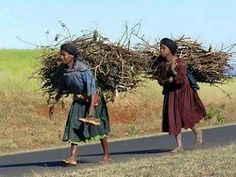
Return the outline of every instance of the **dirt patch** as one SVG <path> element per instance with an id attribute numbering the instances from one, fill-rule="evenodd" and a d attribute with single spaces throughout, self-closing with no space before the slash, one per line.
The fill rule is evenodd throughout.
<path id="1" fill-rule="evenodd" d="M 124 108 L 123 106 L 122 108 L 115 105 L 108 105 L 110 121 L 111 124 L 121 123 L 125 124 L 129 124 L 136 120 L 136 115 L 137 111 L 136 108 L 128 107 Z"/>
<path id="2" fill-rule="evenodd" d="M 36 111 L 38 116 L 42 118 L 52 119 L 58 115 L 59 114 L 64 114 L 66 117 L 68 113 L 68 109 L 67 108 L 63 108 L 59 106 L 56 106 L 52 109 L 51 109 L 47 106 L 43 106 L 36 109 Z M 50 113 L 52 113 L 51 116 L 50 118 Z"/>

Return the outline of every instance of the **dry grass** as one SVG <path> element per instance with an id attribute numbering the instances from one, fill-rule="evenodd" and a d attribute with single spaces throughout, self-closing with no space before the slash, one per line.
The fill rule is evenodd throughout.
<path id="1" fill-rule="evenodd" d="M 122 95 L 113 103 L 110 103 L 109 106 L 111 115 L 112 129 L 112 135 L 131 136 L 139 134 L 143 134 L 160 132 L 161 124 L 163 95 L 161 94 L 162 88 L 158 85 L 156 81 L 146 81 L 144 87 L 140 87 L 135 90 L 134 94 Z M 227 95 L 218 88 L 214 86 L 207 84 L 200 84 L 201 89 L 198 92 L 202 100 L 205 105 L 208 113 L 211 110 L 216 111 L 217 109 L 218 112 L 214 114 L 211 120 L 207 121 L 201 121 L 200 126 L 219 125 L 225 123 L 230 123 L 236 121 L 236 112 L 234 108 L 236 104 L 236 79 L 228 81 L 225 85 L 216 85 L 218 86 L 230 95 L 231 98 L 227 97 Z M 222 121 L 218 119 L 222 118 Z"/>
<path id="2" fill-rule="evenodd" d="M 110 111 L 111 119 L 112 129 L 112 135 L 133 136 L 139 134 L 144 134 L 156 132 L 160 132 L 160 123 L 161 119 L 162 101 L 161 89 L 156 82 L 150 81 L 146 81 L 144 87 L 141 87 L 126 95 L 122 94 L 116 99 L 114 103 L 108 104 Z"/>
<path id="3" fill-rule="evenodd" d="M 48 109 L 45 102 L 46 98 L 43 97 L 38 93 L 25 92 L 17 90 L 9 95 L 0 92 L 0 98 L 2 102 L 0 106 L 0 147 L 1 153 L 31 149 L 36 149 L 61 144 L 61 139 L 63 132 L 68 110 L 71 102 L 70 98 L 66 98 L 66 107 L 63 111 L 58 104 L 57 108 L 51 120 L 48 117 Z M 114 103 L 108 103 L 112 130 L 110 136 L 112 139 L 117 138 L 121 138 L 156 133 L 160 132 L 161 124 L 162 98 L 161 89 L 155 81 L 146 81 L 147 86 L 138 88 L 135 92 L 126 96 L 122 95 L 119 96 Z M 208 110 L 211 106 L 215 109 L 219 107 L 223 107 L 220 113 L 217 113 L 224 117 L 222 124 L 226 123 L 235 122 L 236 112 L 234 108 L 236 104 L 235 93 L 236 79 L 223 86 L 232 94 L 232 99 L 228 99 L 220 90 L 215 87 L 211 87 L 208 85 L 201 85 L 201 89 L 199 93 L 204 103 L 206 104 Z M 213 117 L 210 122 L 210 125 L 219 125 L 220 123 Z M 202 121 L 199 126 L 209 126 L 209 121 Z"/>
<path id="4" fill-rule="evenodd" d="M 63 132 L 68 110 L 71 102 L 70 98 L 66 98 L 66 106 L 64 110 L 61 109 L 61 104 L 57 106 L 52 119 L 48 119 L 48 109 L 46 105 L 46 98 L 42 96 L 37 83 L 33 80 L 26 82 L 33 70 L 30 66 L 34 63 L 33 58 L 37 54 L 32 51 L 0 50 L 0 98 L 1 102 L 0 107 L 0 152 L 2 153 L 40 148 L 57 145 L 61 144 L 61 139 Z M 161 88 L 156 81 L 145 81 L 145 87 L 140 87 L 126 95 L 122 94 L 112 103 L 108 104 L 110 116 L 111 128 L 111 132 L 110 136 L 112 139 L 117 138 L 121 138 L 156 133 L 160 132 L 161 122 L 162 103 L 163 97 L 161 93 Z M 199 93 L 207 109 L 220 110 L 220 112 L 214 115 L 210 121 L 210 125 L 220 125 L 216 118 L 224 116 L 224 123 L 236 122 L 236 112 L 235 108 L 236 104 L 236 79 L 228 81 L 227 85 L 219 86 L 231 94 L 232 99 L 228 99 L 225 94 L 216 87 L 205 84 L 200 85 L 201 89 Z M 202 126 L 209 126 L 209 121 L 199 123 Z"/>
<path id="5" fill-rule="evenodd" d="M 60 141 L 65 119 L 61 116 L 57 117 L 57 121 L 51 120 L 37 112 L 40 106 L 44 105 L 43 101 L 41 97 L 37 95 L 30 95 L 26 93 L 21 92 L 19 95 L 15 94 L 10 97 L 2 95 L 0 95 L 2 101 L 0 115 L 1 119 L 0 130 L 0 145 L 1 153 L 5 152 L 9 152 L 18 150 L 38 148 L 50 145 Z"/>
<path id="6" fill-rule="evenodd" d="M 154 156 L 150 158 L 146 158 L 137 160 L 134 159 L 129 161 L 123 162 L 118 162 L 111 164 L 103 166 L 97 166 L 85 168 L 81 168 L 78 170 L 73 171 L 75 172 L 66 173 L 62 171 L 52 172 L 49 171 L 45 173 L 41 174 L 36 173 L 31 176 L 36 177 L 80 177 L 78 176 L 89 177 L 95 176 L 100 177 L 142 177 L 232 177 L 236 176 L 236 144 L 224 147 L 220 147 L 213 149 L 188 151 L 174 155 L 170 154 L 164 154 L 161 156 Z"/>

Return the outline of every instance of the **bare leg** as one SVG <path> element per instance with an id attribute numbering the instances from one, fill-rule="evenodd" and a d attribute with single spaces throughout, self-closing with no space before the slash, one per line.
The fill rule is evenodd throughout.
<path id="1" fill-rule="evenodd" d="M 98 162 L 102 164 L 105 163 L 112 161 L 111 160 L 109 152 L 108 141 L 107 142 L 107 137 L 105 137 L 101 139 L 100 140 L 103 150 L 103 154 L 104 153 L 103 157 L 101 161 Z"/>
<path id="2" fill-rule="evenodd" d="M 193 133 L 194 131 L 195 137 L 195 146 L 197 146 L 201 145 L 203 141 L 202 138 L 202 130 L 198 128 L 195 126 L 193 127 L 192 128 Z"/>
<path id="3" fill-rule="evenodd" d="M 77 144 L 73 144 L 72 142 L 71 147 L 71 152 L 70 156 L 67 160 L 63 160 L 64 163 L 68 165 L 76 165 L 77 164 L 77 160 L 78 146 Z"/>
<path id="4" fill-rule="evenodd" d="M 71 159 L 74 159 L 72 160 L 77 161 L 78 145 L 76 144 L 71 144 Z"/>
<path id="5" fill-rule="evenodd" d="M 175 137 L 176 143 L 177 145 L 175 149 L 170 152 L 175 153 L 183 151 L 182 142 L 182 137 L 180 132 L 177 136 L 176 134 Z"/>

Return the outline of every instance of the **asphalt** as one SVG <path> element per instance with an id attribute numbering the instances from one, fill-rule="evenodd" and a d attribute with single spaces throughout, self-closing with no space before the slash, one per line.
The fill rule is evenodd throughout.
<path id="1" fill-rule="evenodd" d="M 34 152 L 22 153 L 12 155 L 8 155 L 0 156 L 0 177 L 16 177 L 27 176 L 33 173 L 40 173 L 44 171 L 51 171 L 55 170 L 66 171 L 72 171 L 76 169 L 87 167 L 87 166 L 98 165 L 98 161 L 102 158 L 102 149 L 100 144 L 88 144 L 80 147 L 79 152 L 79 158 L 78 156 L 79 165 L 72 167 L 64 167 L 61 160 L 66 158 L 69 154 L 70 148 L 64 148 Z M 153 136 L 140 138 L 136 138 L 127 140 L 123 140 L 111 142 L 109 144 L 111 156 L 114 162 L 126 161 L 130 159 L 137 159 L 149 156 L 159 156 L 169 152 L 169 151 L 175 147 L 175 141 L 173 136 L 165 135 L 161 135 L 159 136 Z M 209 148 L 218 147 L 232 144 L 236 142 L 236 125 L 230 125 L 226 126 L 207 129 L 203 129 L 203 138 L 204 142 L 201 146 L 202 149 Z M 183 134 L 183 145 L 185 150 L 194 150 L 194 134 L 190 131 L 184 131 Z"/>

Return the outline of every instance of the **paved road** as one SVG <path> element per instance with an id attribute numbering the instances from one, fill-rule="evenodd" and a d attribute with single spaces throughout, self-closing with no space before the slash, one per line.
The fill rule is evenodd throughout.
<path id="1" fill-rule="evenodd" d="M 69 153 L 69 148 L 50 150 L 43 151 L 37 152 L 23 153 L 14 155 L 0 156 L 0 177 L 20 177 L 29 174 L 33 171 L 37 173 L 47 170 L 73 170 L 78 168 L 82 168 L 89 165 L 96 165 L 102 156 L 102 150 L 100 144 L 91 144 L 91 145 L 80 146 L 80 154 L 79 159 L 80 165 L 73 167 L 63 167 L 61 161 L 62 159 L 66 158 Z M 175 142 L 173 136 L 164 135 L 159 136 L 154 136 L 135 139 L 118 141 L 110 143 L 110 150 L 112 157 L 113 161 L 117 162 L 135 158 L 141 158 L 145 156 L 157 156 L 169 151 L 175 146 Z M 236 143 L 236 124 L 227 126 L 203 130 L 203 134 L 204 142 L 201 148 L 208 148 L 222 146 L 234 143 Z M 183 132 L 183 140 L 184 148 L 189 150 L 193 148 L 194 144 L 194 136 L 192 132 Z"/>

